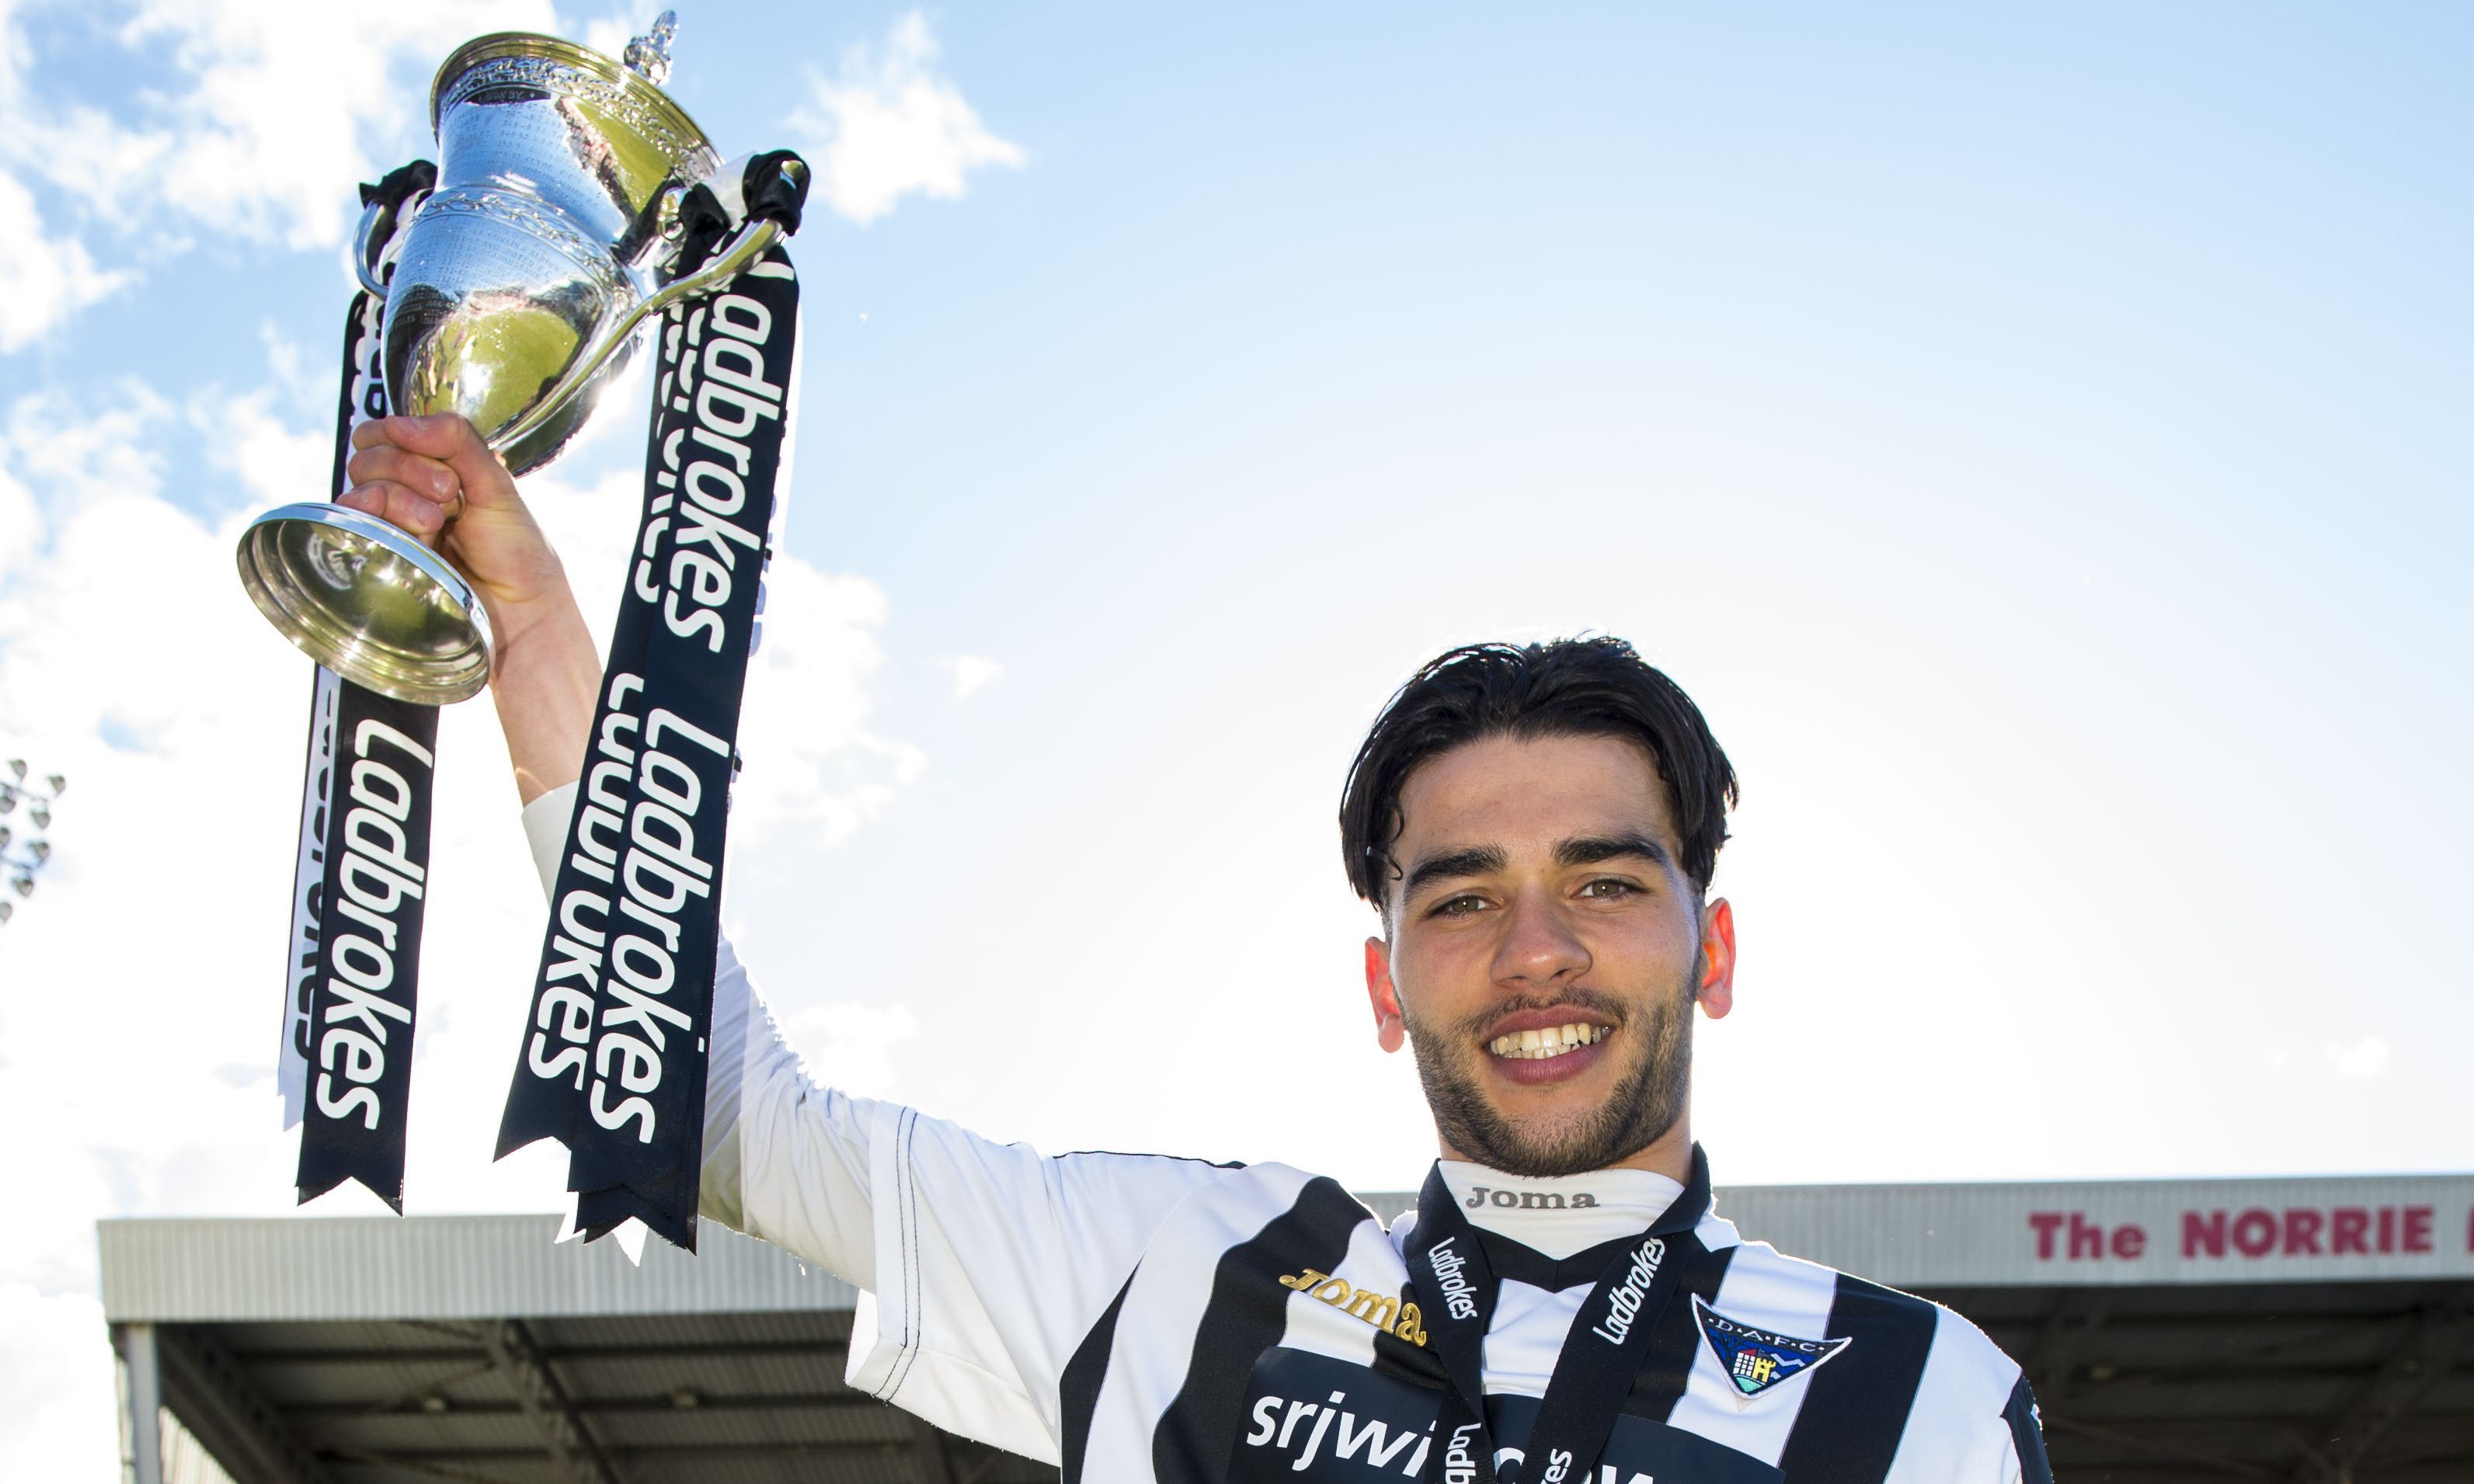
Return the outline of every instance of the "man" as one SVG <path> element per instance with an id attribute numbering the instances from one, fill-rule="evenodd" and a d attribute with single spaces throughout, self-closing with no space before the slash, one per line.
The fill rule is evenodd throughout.
<path id="1" fill-rule="evenodd" d="M 1427 665 L 1386 706 L 1351 769 L 1340 821 L 1348 876 L 1382 919 L 1364 954 L 1377 1043 L 1413 1049 L 1441 1146 L 1415 1217 L 1386 1230 L 1337 1184 L 1294 1169 L 1104 1153 L 1051 1158 L 812 1084 L 725 945 L 715 995 L 702 1212 L 820 1264 L 867 1290 L 851 1343 L 850 1382 L 956 1432 L 1061 1465 L 1068 1480 L 1420 1479 L 1454 1484 L 2046 1483 L 2050 1476 L 2021 1370 L 1950 1310 L 1748 1243 L 1710 1209 L 1708 1168 L 1689 1134 L 1691 1013 L 1727 1014 L 1735 957 L 1732 909 L 1706 895 L 1735 791 L 1732 769 L 1689 699 L 1617 640 L 1459 649 Z M 598 657 L 557 562 L 501 467 L 459 419 L 392 419 L 358 430 L 348 503 L 431 538 L 474 580 L 499 641 L 495 691 L 546 882 L 563 841 L 598 682 Z"/>

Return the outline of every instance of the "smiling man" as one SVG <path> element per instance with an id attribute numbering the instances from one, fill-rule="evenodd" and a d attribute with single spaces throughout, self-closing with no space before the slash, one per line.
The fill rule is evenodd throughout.
<path id="1" fill-rule="evenodd" d="M 1689 1131 L 1691 1016 L 1724 1017 L 1733 1003 L 1733 912 L 1708 892 L 1735 788 L 1733 771 L 1689 698 L 1618 640 L 1455 649 L 1423 668 L 1385 706 L 1349 773 L 1340 822 L 1348 879 L 1382 918 L 1364 958 L 1377 1042 L 1413 1049 L 1441 1146 L 1414 1214 L 1388 1230 L 1334 1181 L 1283 1165 L 1229 1166 L 1162 1156 L 1083 1153 L 1053 1158 L 813 1084 L 725 944 L 714 1005 L 701 1212 L 820 1264 L 866 1290 L 850 1344 L 850 1382 L 955 1432 L 1062 1465 L 1065 1478 L 1115 1484 L 1396 1478 L 1456 1484 L 2047 1484 L 2050 1476 L 2021 1370 L 1950 1310 L 1748 1243 L 1711 1209 L 1709 1168 Z M 499 640 L 494 688 L 546 884 L 565 840 L 601 666 L 558 562 L 501 467 L 458 419 L 367 423 L 357 434 L 350 503 L 431 539 L 473 579 Z"/>

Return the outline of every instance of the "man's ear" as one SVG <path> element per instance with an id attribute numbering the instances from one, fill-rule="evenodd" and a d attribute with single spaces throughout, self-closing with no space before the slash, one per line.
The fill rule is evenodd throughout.
<path id="1" fill-rule="evenodd" d="M 1389 965 L 1389 945 L 1382 937 L 1368 937 L 1365 945 L 1365 972 L 1370 1002 L 1375 1020 L 1378 1045 L 1387 1053 L 1397 1053 L 1405 1042 L 1405 1025 Z"/>
<path id="2" fill-rule="evenodd" d="M 1706 1016 L 1712 1019 L 1724 1017 L 1732 1010 L 1734 978 L 1736 959 L 1734 930 L 1731 904 L 1723 898 L 1710 900 L 1703 912 L 1703 930 L 1697 967 L 1699 970 L 1694 996 Z"/>

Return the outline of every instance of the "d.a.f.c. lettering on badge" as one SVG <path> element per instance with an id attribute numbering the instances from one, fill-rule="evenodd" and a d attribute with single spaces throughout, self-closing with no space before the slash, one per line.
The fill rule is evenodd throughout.
<path id="1" fill-rule="evenodd" d="M 1819 1366 L 1851 1345 L 1851 1338 L 1809 1340 L 1762 1329 L 1723 1316 L 1695 1294 L 1693 1302 L 1701 1331 L 1734 1389 L 1739 1406 L 1749 1405 L 1752 1400 L 1779 1385 Z"/>

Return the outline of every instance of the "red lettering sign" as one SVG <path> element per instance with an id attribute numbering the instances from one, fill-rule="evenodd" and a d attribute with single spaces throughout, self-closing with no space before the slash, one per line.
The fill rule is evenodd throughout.
<path id="1" fill-rule="evenodd" d="M 2135 1260 L 2143 1256 L 2147 1238 L 2145 1229 L 2134 1222 L 2110 1229 L 2080 1211 L 2039 1211 L 2028 1213 L 2028 1225 L 2035 1234 L 2037 1260 L 2050 1261 L 2063 1252 L 2070 1260 L 2100 1260 L 2108 1256 L 2121 1260 Z"/>
<path id="2" fill-rule="evenodd" d="M 2420 1255 L 2435 1252 L 2436 1209 L 2429 1206 L 2367 1208 L 2356 1207 L 2267 1209 L 2187 1210 L 2181 1216 L 2181 1256 L 2186 1258 L 2348 1256 L 2404 1253 Z M 2050 1221 L 2038 1229 L 2043 1239 L 2040 1257 L 2051 1257 L 2052 1235 L 2066 1218 L 2063 1213 L 2043 1213 Z M 2131 1227 L 2115 1231 L 2116 1257 L 2132 1257 L 2143 1238 L 2135 1239 L 2131 1253 L 2118 1250 Z M 2077 1256 L 2080 1216 L 2070 1212 L 2073 1256 Z M 2474 1251 L 2474 1212 L 2468 1212 L 2468 1251 Z"/>

